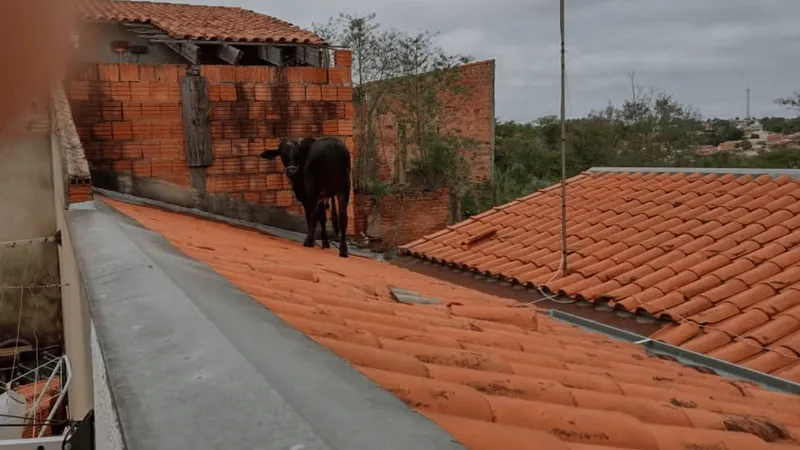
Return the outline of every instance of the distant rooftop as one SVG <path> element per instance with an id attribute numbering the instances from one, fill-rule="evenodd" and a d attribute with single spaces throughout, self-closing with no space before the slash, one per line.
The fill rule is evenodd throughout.
<path id="1" fill-rule="evenodd" d="M 606 304 L 616 310 L 675 322 L 653 337 L 717 358 L 797 382 L 800 376 L 800 171 L 792 169 L 737 169 L 595 168 L 568 180 L 568 277 L 561 276 L 560 191 L 558 184 L 494 209 L 404 246 L 403 251 L 422 258 L 467 269 L 593 303 Z"/>

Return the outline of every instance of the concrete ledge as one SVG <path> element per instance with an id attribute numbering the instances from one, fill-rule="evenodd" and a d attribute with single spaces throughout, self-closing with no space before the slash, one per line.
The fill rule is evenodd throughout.
<path id="1" fill-rule="evenodd" d="M 360 374 L 353 367 L 286 324 L 206 266 L 177 252 L 163 237 L 127 220 L 96 210 L 68 210 L 67 219 L 81 269 L 105 368 L 112 403 L 118 414 L 123 448 L 177 450 L 238 448 L 294 450 L 340 449 L 351 450 L 463 449 L 447 433 Z"/>

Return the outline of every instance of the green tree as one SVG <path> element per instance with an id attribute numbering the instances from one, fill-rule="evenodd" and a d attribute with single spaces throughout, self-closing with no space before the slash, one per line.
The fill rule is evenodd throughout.
<path id="1" fill-rule="evenodd" d="M 792 96 L 776 99 L 776 103 L 777 103 L 791 109 L 795 110 L 800 114 L 800 92 L 796 92 L 791 95 Z"/>
<path id="2" fill-rule="evenodd" d="M 379 82 L 391 78 L 397 71 L 397 61 L 395 56 L 399 34 L 396 30 L 383 30 L 377 21 L 375 13 L 364 15 L 341 14 L 331 18 L 324 24 L 312 23 L 313 31 L 330 42 L 350 48 L 352 52 L 352 75 L 355 86 L 354 95 L 354 102 L 357 109 L 355 141 L 358 151 L 354 164 L 354 190 L 359 193 L 380 195 L 388 192 L 388 187 L 378 176 L 379 155 L 377 150 L 379 138 L 375 118 L 381 113 L 380 108 L 388 86 Z"/>

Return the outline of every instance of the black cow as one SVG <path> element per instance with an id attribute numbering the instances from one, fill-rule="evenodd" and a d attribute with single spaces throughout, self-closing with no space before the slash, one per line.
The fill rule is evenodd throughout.
<path id="1" fill-rule="evenodd" d="M 331 199 L 332 221 L 334 233 L 339 235 L 339 257 L 348 257 L 348 250 L 345 236 L 347 228 L 347 211 L 350 194 L 350 154 L 346 146 L 341 140 L 334 138 L 306 138 L 299 142 L 292 140 L 281 140 L 278 148 L 274 150 L 267 150 L 261 153 L 260 157 L 271 160 L 279 155 L 284 167 L 284 171 L 291 183 L 294 194 L 304 207 L 308 228 L 308 234 L 303 246 L 313 247 L 317 221 L 321 223 L 322 248 L 330 248 L 326 230 L 326 200 Z M 336 202 L 338 198 L 338 214 Z"/>

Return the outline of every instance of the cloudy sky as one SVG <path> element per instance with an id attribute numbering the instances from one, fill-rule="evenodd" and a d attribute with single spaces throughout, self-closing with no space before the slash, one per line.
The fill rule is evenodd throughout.
<path id="1" fill-rule="evenodd" d="M 670 92 L 681 102 L 694 106 L 705 116 L 744 117 L 746 110 L 746 86 L 751 86 L 751 115 L 792 115 L 772 100 L 800 90 L 800 0 L 566 0 L 568 97 L 567 112 L 568 116 L 579 116 L 603 107 L 610 101 L 618 103 L 631 95 L 629 74 L 634 71 L 636 83 Z M 375 12 L 382 24 L 411 32 L 427 30 L 440 32 L 440 45 L 450 52 L 470 55 L 479 60 L 495 58 L 496 62 L 496 91 L 497 113 L 500 118 L 527 121 L 546 114 L 559 114 L 559 39 L 558 0 L 352 0 L 337 2 L 326 0 L 190 0 L 191 3 L 238 6 L 275 16 L 303 27 L 310 27 L 313 22 L 323 22 L 340 12 L 363 14 Z"/>

